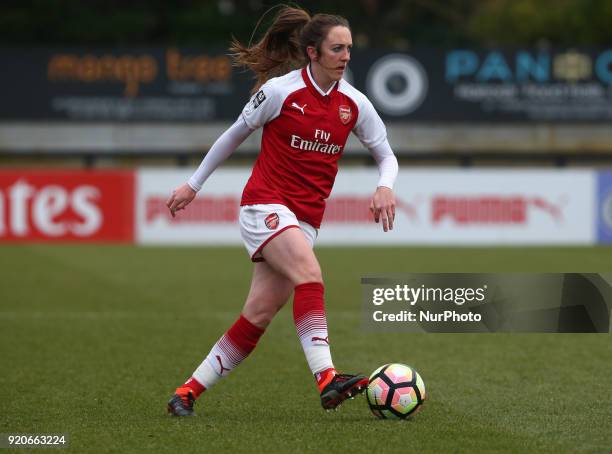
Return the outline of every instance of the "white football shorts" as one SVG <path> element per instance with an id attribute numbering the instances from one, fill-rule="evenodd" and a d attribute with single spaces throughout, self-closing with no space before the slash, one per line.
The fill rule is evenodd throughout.
<path id="1" fill-rule="evenodd" d="M 253 205 L 240 206 L 239 220 L 241 235 L 246 248 L 253 262 L 264 261 L 261 251 L 269 241 L 282 232 L 290 228 L 299 228 L 303 233 L 310 245 L 313 246 L 318 233 L 316 229 L 311 225 L 305 222 L 298 220 L 293 212 L 285 206 L 280 204 L 257 204 Z"/>

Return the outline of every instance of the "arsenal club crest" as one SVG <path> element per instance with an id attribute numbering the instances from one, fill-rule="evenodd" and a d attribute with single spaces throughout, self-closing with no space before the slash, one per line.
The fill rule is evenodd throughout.
<path id="1" fill-rule="evenodd" d="M 269 230 L 274 230 L 278 227 L 279 223 L 279 217 L 277 213 L 272 213 L 267 216 L 264 221 L 266 226 Z"/>
<path id="2" fill-rule="evenodd" d="M 352 117 L 352 112 L 350 106 L 344 105 L 340 105 L 339 108 L 339 118 L 343 125 L 347 124 L 351 121 Z"/>

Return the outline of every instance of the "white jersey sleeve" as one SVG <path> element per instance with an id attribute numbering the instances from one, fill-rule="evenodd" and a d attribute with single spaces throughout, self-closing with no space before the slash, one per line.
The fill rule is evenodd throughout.
<path id="1" fill-rule="evenodd" d="M 196 171 L 188 181 L 189 186 L 195 191 L 199 191 L 204 183 L 217 167 L 234 152 L 237 147 L 256 129 L 279 116 L 284 101 L 291 92 L 304 86 L 299 70 L 294 70 L 286 75 L 271 79 L 263 85 L 257 93 L 253 95 L 234 124 L 217 139 Z"/>
<path id="2" fill-rule="evenodd" d="M 379 144 L 369 149 L 370 152 L 377 163 L 379 172 L 379 180 L 377 186 L 379 187 L 383 186 L 392 189 L 398 174 L 398 161 L 393 153 L 387 138 Z"/>
<path id="3" fill-rule="evenodd" d="M 264 125 L 279 115 L 282 105 L 283 100 L 280 92 L 272 81 L 268 81 L 255 93 L 243 108 L 241 116 L 250 129 L 254 130 Z"/>
<path id="4" fill-rule="evenodd" d="M 350 97 L 356 103 L 358 110 L 358 117 L 353 132 L 364 146 L 367 148 L 377 163 L 379 172 L 379 177 L 378 186 L 384 186 L 392 189 L 398 174 L 398 162 L 391 148 L 387 139 L 386 127 L 372 104 L 367 97 L 345 81 L 342 81 L 341 90 Z"/>
<path id="5" fill-rule="evenodd" d="M 354 133 L 365 147 L 369 149 L 376 147 L 382 143 L 387 139 L 386 127 L 370 101 L 365 96 L 360 93 L 362 95 L 355 99 L 359 110 L 357 121 L 353 130 Z"/>
<path id="6" fill-rule="evenodd" d="M 263 126 L 267 123 L 279 116 L 284 102 L 289 94 L 305 86 L 304 82 L 301 75 L 301 70 L 298 69 L 290 72 L 283 76 L 273 78 L 269 80 L 252 96 L 243 109 L 241 115 L 248 127 L 253 130 Z"/>
<path id="7" fill-rule="evenodd" d="M 204 183 L 217 167 L 231 155 L 236 149 L 252 132 L 244 121 L 242 117 L 239 117 L 236 122 L 217 139 L 206 155 L 198 168 L 188 181 L 188 185 L 197 192 L 201 189 Z"/>

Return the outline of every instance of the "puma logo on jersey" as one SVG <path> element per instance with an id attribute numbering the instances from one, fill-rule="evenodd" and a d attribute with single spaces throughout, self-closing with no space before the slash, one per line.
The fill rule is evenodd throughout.
<path id="1" fill-rule="evenodd" d="M 291 105 L 291 107 L 293 107 L 301 111 L 301 112 L 304 116 L 305 114 L 304 110 L 307 105 L 308 104 L 305 104 L 301 107 L 294 102 Z"/>

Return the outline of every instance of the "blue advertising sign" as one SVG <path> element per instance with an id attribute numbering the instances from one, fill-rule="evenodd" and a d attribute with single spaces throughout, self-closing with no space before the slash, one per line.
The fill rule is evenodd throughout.
<path id="1" fill-rule="evenodd" d="M 598 173 L 597 209 L 597 235 L 599 243 L 612 243 L 612 171 L 607 171 Z"/>

